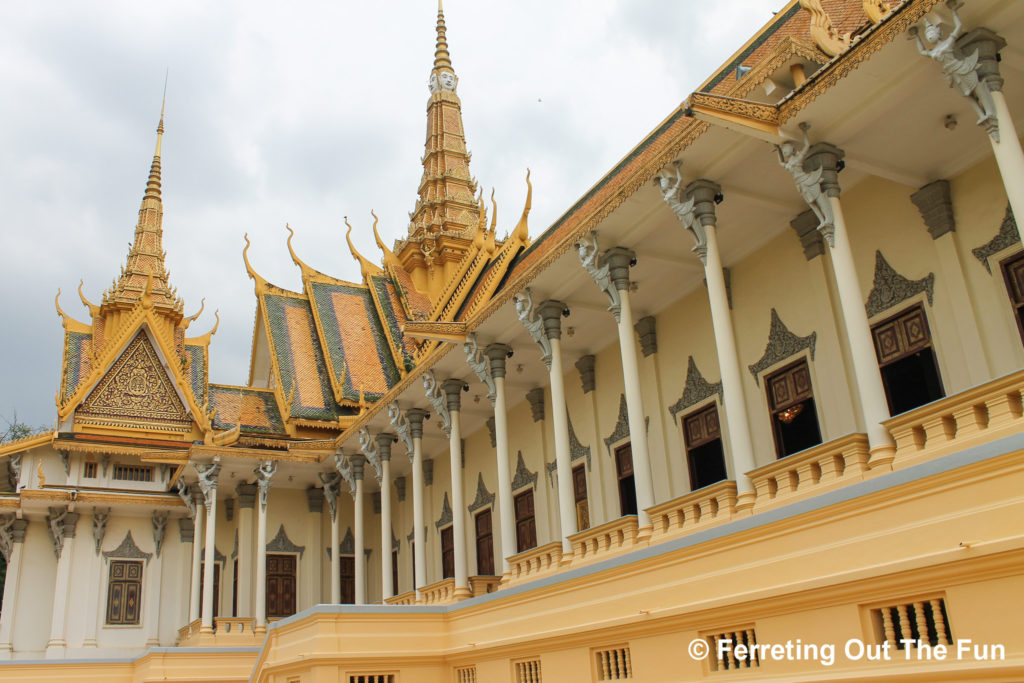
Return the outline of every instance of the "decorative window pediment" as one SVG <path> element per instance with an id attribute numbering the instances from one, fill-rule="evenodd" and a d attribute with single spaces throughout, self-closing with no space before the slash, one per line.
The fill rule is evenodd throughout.
<path id="1" fill-rule="evenodd" d="M 142 551 L 136 544 L 129 529 L 120 544 L 112 550 L 102 552 L 103 557 L 108 560 L 112 558 L 121 559 L 141 559 L 147 562 L 152 558 L 153 554 Z"/>
<path id="2" fill-rule="evenodd" d="M 723 392 L 722 382 L 712 384 L 706 381 L 691 355 L 688 359 L 687 373 L 682 396 L 668 409 L 674 420 L 678 420 L 678 414 L 717 394 L 721 397 Z"/>
<path id="3" fill-rule="evenodd" d="M 776 309 L 772 308 L 769 338 L 763 356 L 755 363 L 747 366 L 754 378 L 755 383 L 759 384 L 759 376 L 763 371 L 784 360 L 806 349 L 810 351 L 810 359 L 814 359 L 817 332 L 803 337 L 799 337 L 788 329 L 779 316 Z"/>
<path id="4" fill-rule="evenodd" d="M 300 560 L 306 547 L 294 544 L 288 537 L 282 524 L 274 538 L 267 544 L 266 549 L 269 552 L 298 553 Z"/>

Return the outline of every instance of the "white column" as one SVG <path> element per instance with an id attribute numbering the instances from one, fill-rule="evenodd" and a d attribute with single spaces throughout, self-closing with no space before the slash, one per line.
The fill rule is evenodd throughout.
<path id="1" fill-rule="evenodd" d="M 551 407 L 554 437 L 560 529 L 563 553 L 570 553 L 572 549 L 569 537 L 577 531 L 574 496 L 573 495 L 567 412 L 562 361 L 560 345 L 561 329 L 561 318 L 567 309 L 562 301 L 548 300 L 537 306 L 537 314 L 543 319 L 544 333 L 550 345 L 550 357 L 549 378 L 551 394 Z"/>
<path id="2" fill-rule="evenodd" d="M 217 505 L 216 494 L 216 478 L 211 487 L 204 493 L 206 497 L 207 515 L 205 534 L 204 565 L 202 595 L 201 633 L 213 633 L 214 608 L 215 549 L 216 535 L 216 509 Z"/>
<path id="3" fill-rule="evenodd" d="M 863 297 L 858 279 L 837 188 L 836 195 L 828 197 L 833 211 L 834 229 L 831 239 L 826 234 L 826 243 L 828 243 L 844 321 L 850 346 L 851 358 L 871 453 L 872 465 L 891 462 L 895 454 L 894 441 L 882 422 L 890 417 L 871 332 L 864 309 Z"/>
<path id="4" fill-rule="evenodd" d="M 340 604 L 340 599 L 340 523 L 336 509 L 331 518 L 331 604 Z"/>
<path id="5" fill-rule="evenodd" d="M 203 529 L 205 518 L 205 504 L 201 492 L 195 489 L 193 498 L 195 509 L 193 533 L 192 563 L 190 583 L 189 622 L 190 623 L 200 618 L 201 588 L 200 582 L 202 555 L 202 544 L 200 540 L 203 536 Z"/>
<path id="6" fill-rule="evenodd" d="M 7 563 L 6 576 L 3 591 L 3 603 L 0 615 L 0 660 L 11 659 L 13 652 L 12 636 L 13 632 L 14 617 L 17 610 L 25 534 L 27 527 L 27 521 L 23 519 L 14 519 L 10 531 L 11 549 L 9 557 L 5 558 Z"/>
<path id="7" fill-rule="evenodd" d="M 426 411 L 416 408 L 406 411 L 406 416 L 410 424 L 410 431 L 413 443 L 412 464 L 413 522 L 414 554 L 415 574 L 414 579 L 418 600 L 420 591 L 426 584 L 426 571 L 424 525 L 424 490 L 422 448 L 423 420 L 427 415 Z"/>
<path id="8" fill-rule="evenodd" d="M 1024 154 L 1003 93 L 999 90 L 991 93 L 994 102 L 998 121 L 1000 125 L 1000 138 L 998 142 L 990 136 L 989 137 L 1007 196 L 1015 217 L 1024 217 Z M 1021 222 L 1024 218 L 1019 218 Z"/>
<path id="9" fill-rule="evenodd" d="M 355 547 L 354 551 L 355 585 L 355 604 L 360 605 L 366 603 L 366 562 L 364 548 L 364 515 L 363 482 L 365 458 L 360 454 L 348 456 L 352 464 L 352 473 L 355 481 L 354 502 L 354 541 Z"/>
<path id="10" fill-rule="evenodd" d="M 682 192 L 678 203 L 666 194 L 667 201 L 696 242 L 694 249 L 704 266 L 717 354 L 723 389 L 722 398 L 729 441 L 728 453 L 738 493 L 737 508 L 746 509 L 752 506 L 754 501 L 753 487 L 746 473 L 755 468 L 752 442 L 743 391 L 742 377 L 717 240 L 716 202 L 721 200 L 721 186 L 709 180 L 699 179 L 690 183 Z"/>
<path id="11" fill-rule="evenodd" d="M 257 485 L 243 482 L 236 487 L 238 503 L 238 580 L 237 590 L 238 602 L 237 617 L 253 617 L 253 525 L 254 510 L 257 494 Z"/>
<path id="12" fill-rule="evenodd" d="M 498 488 L 497 494 L 498 504 L 497 508 L 501 535 L 501 553 L 503 560 L 503 574 L 509 575 L 511 568 L 508 558 L 516 553 L 515 527 L 511 485 L 511 470 L 509 454 L 508 422 L 505 387 L 506 359 L 513 353 L 510 346 L 499 343 L 492 343 L 486 347 L 485 352 L 490 362 L 489 367 L 495 386 L 494 414 Z"/>
<path id="13" fill-rule="evenodd" d="M 92 561 L 90 561 L 85 580 L 92 586 L 104 586 L 106 581 L 104 574 L 106 564 L 101 554 L 101 547 L 110 513 L 110 507 L 104 510 L 93 507 L 92 512 L 92 520 L 94 539 L 94 549 Z M 86 648 L 94 648 L 98 647 L 97 634 L 101 613 L 105 597 L 105 591 L 101 589 L 96 591 L 95 599 L 86 602 L 86 613 L 84 619 L 84 630 L 81 647 Z M 97 526 L 102 528 L 98 542 L 95 538 Z M 192 520 L 185 518 L 190 526 Z M 78 572 L 82 571 L 81 567 L 77 567 Z"/>
<path id="14" fill-rule="evenodd" d="M 163 558 L 162 549 L 160 553 L 155 555 L 149 562 L 145 572 L 145 582 L 147 594 L 146 608 L 143 614 L 146 625 L 147 635 L 146 647 L 159 646 L 160 610 L 162 586 L 162 570 Z"/>
<path id="15" fill-rule="evenodd" d="M 453 525 L 455 596 L 456 600 L 470 597 L 466 540 L 466 516 L 463 486 L 461 438 L 461 392 L 468 386 L 462 379 L 450 378 L 441 383 L 445 393 L 451 422 L 451 428 L 449 436 L 449 452 L 450 458 Z"/>
<path id="16" fill-rule="evenodd" d="M 265 631 L 267 622 L 266 607 L 266 562 L 267 510 L 269 491 L 273 477 L 278 467 L 278 461 L 263 461 L 256 469 L 258 494 L 257 513 L 257 528 L 255 604 L 255 628 L 261 631 Z"/>
<path id="17" fill-rule="evenodd" d="M 620 310 L 615 313 L 624 381 L 624 393 L 626 402 L 638 513 L 638 525 L 642 528 L 651 526 L 646 509 L 654 505 L 654 491 L 637 356 L 637 345 L 633 327 L 633 317 L 629 289 L 629 270 L 636 257 L 632 250 L 617 247 L 605 251 L 605 260 L 609 266 L 609 274 L 618 295 Z"/>
<path id="18" fill-rule="evenodd" d="M 298 563 L 299 577 L 299 597 L 303 600 L 296 605 L 298 611 L 323 602 L 322 579 L 323 562 L 321 552 L 323 540 L 323 517 L 324 489 L 313 487 L 306 490 L 308 517 L 307 539 L 309 558 L 316 558 L 310 563 Z M 305 590 L 301 584 L 306 583 Z"/>
<path id="19" fill-rule="evenodd" d="M 380 498 L 381 502 L 381 557 L 382 601 L 394 596 L 395 590 L 393 580 L 391 560 L 392 554 L 392 540 L 391 493 L 391 474 L 390 461 L 392 444 L 396 439 L 396 435 L 389 433 L 381 433 L 377 435 L 378 456 L 381 468 Z"/>
<path id="20" fill-rule="evenodd" d="M 52 520 L 48 517 L 46 522 L 54 525 L 58 550 L 57 568 L 54 591 L 50 638 L 46 646 L 46 658 L 62 657 L 66 649 L 66 633 L 67 601 L 70 588 L 70 577 L 73 549 L 73 545 L 79 514 L 65 510 Z"/>

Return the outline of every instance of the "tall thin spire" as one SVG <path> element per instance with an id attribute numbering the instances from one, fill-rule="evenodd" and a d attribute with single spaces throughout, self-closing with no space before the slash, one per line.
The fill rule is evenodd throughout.
<path id="1" fill-rule="evenodd" d="M 154 305 L 159 308 L 170 309 L 180 313 L 182 303 L 170 289 L 162 244 L 161 156 L 166 98 L 166 78 L 154 154 L 139 212 L 139 218 L 127 259 L 120 276 L 104 295 L 104 304 L 126 303 L 130 304 L 142 297 L 147 290 Z"/>
<path id="2" fill-rule="evenodd" d="M 436 28 L 437 38 L 435 53 L 434 70 L 436 71 L 444 67 L 452 68 L 446 37 L 446 29 L 443 11 L 442 0 L 438 0 L 438 11 Z"/>

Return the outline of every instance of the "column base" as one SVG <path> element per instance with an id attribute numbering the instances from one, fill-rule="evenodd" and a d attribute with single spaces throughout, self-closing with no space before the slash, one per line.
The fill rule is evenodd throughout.
<path id="1" fill-rule="evenodd" d="M 0 643 L 0 660 L 9 660 L 13 658 L 13 646 L 9 643 Z"/>
<path id="2" fill-rule="evenodd" d="M 96 638 L 87 638 L 83 640 L 82 647 L 85 648 L 94 648 L 98 647 L 98 642 Z"/>
<path id="3" fill-rule="evenodd" d="M 148 638 L 145 644 L 145 647 L 159 647 L 160 643 L 158 638 Z"/>
<path id="4" fill-rule="evenodd" d="M 212 625 L 205 625 L 205 624 L 200 627 L 199 633 L 202 635 L 207 634 L 211 634 L 215 633 L 214 629 Z"/>
<path id="5" fill-rule="evenodd" d="M 66 646 L 66 641 L 63 639 L 52 639 L 47 642 L 45 656 L 47 659 L 58 658 L 62 658 L 65 656 Z"/>
<path id="6" fill-rule="evenodd" d="M 473 597 L 470 588 L 463 586 L 461 586 L 454 589 L 453 597 L 455 601 L 460 601 L 468 599 Z"/>
<path id="7" fill-rule="evenodd" d="M 750 514 L 754 506 L 756 499 L 756 493 L 752 490 L 738 493 L 736 501 L 735 510 L 736 514 L 746 515 Z"/>
<path id="8" fill-rule="evenodd" d="M 264 623 L 264 625 L 256 625 L 253 630 L 253 633 L 259 635 L 265 635 L 267 631 L 267 627 Z"/>
<path id="9" fill-rule="evenodd" d="M 896 447 L 891 444 L 883 444 L 870 449 L 869 451 L 868 470 L 879 470 L 880 473 L 892 470 L 892 464 L 896 455 Z"/>
<path id="10" fill-rule="evenodd" d="M 653 534 L 653 526 L 648 523 L 648 525 L 639 527 L 637 531 L 637 535 L 635 541 L 635 545 L 647 544 Z"/>

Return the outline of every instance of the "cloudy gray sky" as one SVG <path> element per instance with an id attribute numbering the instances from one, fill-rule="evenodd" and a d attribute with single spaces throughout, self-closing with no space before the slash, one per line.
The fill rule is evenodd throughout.
<path id="1" fill-rule="evenodd" d="M 340 278 L 360 278 L 344 243 L 343 215 L 353 223 L 357 248 L 376 259 L 369 211 L 376 210 L 386 242 L 405 234 L 420 174 L 436 11 L 434 0 L 398 0 L 378 3 L 229 1 L 0 3 L 0 381 L 0 414 L 38 425 L 53 424 L 63 336 L 52 298 L 61 287 L 63 308 L 76 318 L 88 319 L 74 291 L 82 278 L 86 295 L 97 302 L 125 259 L 151 159 L 165 69 L 170 71 L 163 156 L 164 240 L 172 280 L 192 313 L 206 296 L 207 311 L 190 331 L 200 335 L 213 324 L 212 310 L 220 309 L 222 323 L 212 345 L 211 379 L 220 383 L 246 383 L 256 300 L 240 258 L 244 232 L 254 241 L 249 255 L 258 272 L 275 284 L 298 290 L 301 280 L 285 249 L 286 221 L 296 230 L 295 250 L 310 265 Z M 524 170 L 531 167 L 534 195 L 529 232 L 541 233 L 783 5 L 783 0 L 521 0 L 514 2 L 448 0 L 445 9 L 452 62 L 457 72 L 472 171 L 482 187 L 498 191 L 499 232 L 513 228 L 525 197 Z"/>

